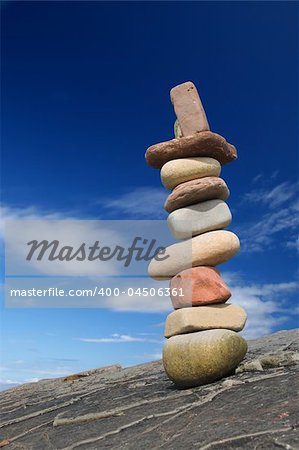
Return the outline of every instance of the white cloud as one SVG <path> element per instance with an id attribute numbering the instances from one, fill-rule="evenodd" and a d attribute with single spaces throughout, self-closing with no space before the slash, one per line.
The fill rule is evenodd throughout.
<path id="1" fill-rule="evenodd" d="M 241 240 L 241 247 L 244 251 L 253 252 L 259 252 L 265 250 L 274 244 L 276 245 L 276 235 L 281 232 L 285 232 L 285 237 L 278 242 L 278 245 L 284 243 L 286 247 L 289 239 L 289 233 L 294 233 L 298 227 L 299 223 L 299 216 L 295 211 L 293 206 L 282 209 L 262 215 L 260 219 L 238 226 L 235 229 Z"/>
<path id="2" fill-rule="evenodd" d="M 162 359 L 162 352 L 157 352 L 153 353 L 147 354 L 147 357 L 151 360 L 158 360 Z"/>
<path id="3" fill-rule="evenodd" d="M 168 287 L 168 282 L 159 282 L 148 277 L 144 278 L 134 278 L 134 274 L 139 270 L 138 275 L 147 273 L 148 262 L 130 264 L 130 269 L 128 273 L 133 275 L 129 278 L 108 278 L 104 275 L 117 275 L 125 271 L 116 266 L 115 260 L 110 261 L 104 263 L 105 272 L 100 273 L 105 277 L 99 280 L 98 266 L 91 268 L 87 261 L 85 265 L 80 262 L 59 262 L 59 275 L 89 275 L 86 279 L 81 278 L 69 279 L 59 278 L 52 280 L 48 278 L 41 278 L 34 281 L 34 287 L 31 278 L 13 279 L 13 284 L 7 286 L 12 289 L 46 289 L 54 287 L 68 291 L 68 289 L 93 289 L 101 283 L 102 288 L 116 288 L 126 293 L 115 296 L 91 297 L 50 297 L 41 299 L 37 297 L 24 297 L 9 299 L 13 307 L 35 307 L 40 305 L 54 307 L 97 307 L 123 311 L 155 312 L 168 311 L 172 308 L 169 297 L 156 295 L 151 295 L 147 297 L 129 294 L 127 289 L 134 289 L 153 288 L 156 292 L 161 286 Z M 17 270 L 19 260 L 25 260 L 25 256 L 20 254 L 20 250 L 33 234 L 37 239 L 46 237 L 50 241 L 55 238 L 63 242 L 78 246 L 88 238 L 91 243 L 102 237 L 106 245 L 110 242 L 126 247 L 130 241 L 124 228 L 125 220 L 119 226 L 119 235 L 109 228 L 104 230 L 97 228 L 97 221 L 75 221 L 75 227 L 71 216 L 67 218 L 57 214 L 45 214 L 33 208 L 21 209 L 4 207 L 2 216 L 4 220 L 10 220 L 27 219 L 37 221 L 34 228 L 23 229 L 21 223 L 21 229 L 13 233 L 14 239 L 14 246 L 10 252 L 14 258 L 11 263 L 14 273 L 23 273 Z M 127 229 L 136 237 L 140 231 L 139 226 L 141 226 L 145 237 L 151 232 L 154 236 L 162 234 L 160 239 L 164 241 L 164 234 L 168 236 L 169 232 L 165 221 L 165 226 L 161 233 L 161 221 L 135 221 L 136 227 L 132 230 L 132 222 L 128 222 Z M 57 266 L 53 267 L 50 261 L 46 261 L 44 266 L 38 261 L 33 261 L 33 273 L 51 275 L 57 274 Z M 110 222 L 106 221 L 108 227 Z"/>
<path id="4" fill-rule="evenodd" d="M 26 369 L 27 372 L 33 372 L 34 374 L 46 376 L 55 377 L 64 376 L 72 373 L 72 370 L 68 367 L 57 367 L 53 369 Z"/>
<path id="5" fill-rule="evenodd" d="M 116 199 L 114 198 L 99 200 L 97 203 L 101 205 L 107 212 L 114 213 L 118 213 L 120 220 L 122 214 L 126 214 L 126 218 L 130 217 L 131 218 L 159 219 L 167 217 L 163 206 L 167 196 L 167 192 L 161 188 L 141 187 L 130 192 L 123 194 Z"/>
<path id="6" fill-rule="evenodd" d="M 0 206 L 0 212 L 1 220 L 0 224 L 1 236 L 3 239 L 5 223 L 7 228 L 5 234 L 12 237 L 6 241 L 11 245 L 6 250 L 10 257 L 10 262 L 9 266 L 14 268 L 15 272 L 19 266 L 22 274 L 24 267 L 24 263 L 29 249 L 26 243 L 35 239 L 40 242 L 45 239 L 49 241 L 56 240 L 60 241 L 64 245 L 71 245 L 76 249 L 84 242 L 89 242 L 94 243 L 97 239 L 99 235 L 99 228 L 96 221 L 82 221 L 67 213 L 43 212 L 34 207 L 22 208 L 17 208 L 6 206 Z M 35 274 L 44 274 L 49 275 L 58 274 L 83 275 L 98 274 L 98 269 L 84 261 L 55 261 L 55 264 L 45 259 L 42 261 L 37 261 L 33 258 L 30 262 L 30 266 L 32 267 Z M 101 229 L 101 237 L 105 240 L 117 242 L 123 240 L 116 234 L 109 230 Z M 116 272 L 112 262 L 106 261 L 105 267 L 109 273 Z M 25 270 L 30 270 L 29 264 Z"/>
<path id="7" fill-rule="evenodd" d="M 272 179 L 278 178 L 277 177 L 280 171 L 278 169 L 274 171 L 270 177 Z"/>
<path id="8" fill-rule="evenodd" d="M 66 376 L 75 372 L 75 369 L 69 366 L 64 366 L 46 367 L 44 368 L 40 367 L 41 361 L 39 361 L 39 366 L 24 367 L 18 367 L 16 372 L 16 366 L 12 360 L 10 367 L 2 368 L 2 377 L 0 380 L 0 391 L 12 387 L 26 383 L 36 382 L 44 378 L 53 378 Z"/>
<path id="9" fill-rule="evenodd" d="M 91 343 L 95 343 L 99 344 L 106 343 L 134 343 L 138 342 L 149 343 L 161 343 L 161 340 L 154 339 L 150 338 L 144 338 L 144 337 L 121 334 L 120 334 L 115 333 L 108 337 L 98 338 L 76 338 L 76 340 L 78 340 L 82 342 Z"/>
<path id="10" fill-rule="evenodd" d="M 299 236 L 293 236 L 291 240 L 290 238 L 287 242 L 286 240 L 286 247 L 290 249 L 294 249 L 298 251 L 299 253 Z"/>
<path id="11" fill-rule="evenodd" d="M 106 297 L 102 302 L 102 306 L 106 308 L 121 312 L 138 312 L 145 313 L 168 312 L 172 309 L 170 296 L 164 295 L 159 296 L 158 292 L 166 293 L 165 288 L 169 287 L 169 280 L 161 281 L 157 281 L 148 277 L 146 278 L 128 278 L 119 280 L 118 283 L 124 293 L 117 296 Z M 155 295 L 143 296 L 136 294 L 144 289 L 151 290 Z M 130 296 L 130 290 L 136 293 Z"/>
<path id="12" fill-rule="evenodd" d="M 35 378 L 37 377 L 33 378 L 25 379 L 22 381 L 20 381 L 8 379 L 0 379 L 0 391 L 3 391 L 11 388 L 16 387 L 25 383 L 39 382 L 39 378 Z"/>
<path id="13" fill-rule="evenodd" d="M 263 176 L 263 175 L 264 174 L 260 173 L 258 174 L 252 179 L 252 183 L 254 184 L 258 182 Z"/>
<path id="14" fill-rule="evenodd" d="M 0 379 L 0 384 L 12 385 L 21 384 L 22 384 L 21 382 L 9 379 Z"/>
<path id="15" fill-rule="evenodd" d="M 145 353 L 140 355 L 136 355 L 136 359 L 140 359 L 144 361 L 154 361 L 162 359 L 162 352 L 161 350 L 157 351 L 159 350 L 156 351 L 152 353 Z"/>
<path id="16" fill-rule="evenodd" d="M 269 209 L 274 209 L 280 206 L 288 201 L 294 197 L 298 191 L 298 183 L 293 183 L 286 181 L 274 187 L 270 188 L 255 189 L 245 194 L 244 199 L 246 202 L 257 203 L 261 203 L 266 204 Z"/>
<path id="17" fill-rule="evenodd" d="M 146 274 L 148 261 L 135 260 L 136 249 L 128 267 L 124 267 L 124 258 L 128 256 L 130 246 L 137 237 L 135 247 L 141 247 L 144 255 L 153 238 L 157 241 L 151 251 L 151 256 L 157 247 L 165 244 L 165 240 L 171 240 L 167 226 L 166 221 L 152 220 L 81 220 L 66 214 L 45 213 L 34 208 L 19 209 L 5 206 L 2 210 L 2 230 L 3 223 L 7 223 L 6 236 L 6 272 L 10 275 L 18 274 L 45 275 L 78 275 L 85 276 Z M 62 260 L 49 261 L 48 257 L 52 247 L 42 260 L 37 260 L 35 254 L 30 261 L 26 260 L 30 247 L 27 242 L 35 241 L 40 242 L 45 240 L 49 242 L 59 241 L 55 255 L 65 246 L 71 249 L 73 255 L 84 243 L 85 259 L 79 261 L 74 258 L 70 261 Z M 102 261 L 98 259 L 92 261 L 88 260 L 89 250 L 98 242 L 98 247 L 95 253 L 97 255 L 100 249 L 110 247 L 111 253 L 118 252 L 113 258 Z M 145 210 L 150 199 L 141 197 Z M 154 193 L 152 193 L 155 207 L 157 207 Z M 148 197 L 151 191 L 146 190 Z M 116 257 L 124 256 L 121 260 Z M 120 255 L 123 247 L 124 253 Z"/>
<path id="18" fill-rule="evenodd" d="M 287 322 L 294 311 L 286 307 L 286 300 L 288 295 L 294 293 L 299 288 L 299 283 L 293 281 L 282 283 L 260 284 L 245 284 L 241 276 L 234 273 L 227 272 L 223 272 L 222 276 L 228 284 L 232 293 L 232 296 L 229 302 L 242 306 L 245 310 L 248 317 L 245 329 L 242 333 L 247 339 L 251 339 L 270 334 L 279 325 Z"/>
<path id="19" fill-rule="evenodd" d="M 241 250 L 248 252 L 261 252 L 274 245 L 282 245 L 286 249 L 291 249 L 296 248 L 297 232 L 299 224 L 299 202 L 295 197 L 298 190 L 298 183 L 293 183 L 286 181 L 272 188 L 255 189 L 245 195 L 241 206 L 246 203 L 247 211 L 247 215 L 250 210 L 250 204 L 254 204 L 251 216 L 255 219 L 236 225 L 235 230 L 239 236 L 241 241 Z M 284 233 L 277 243 L 277 236 L 280 232 Z M 261 214 L 259 206 L 263 206 L 263 211 Z"/>

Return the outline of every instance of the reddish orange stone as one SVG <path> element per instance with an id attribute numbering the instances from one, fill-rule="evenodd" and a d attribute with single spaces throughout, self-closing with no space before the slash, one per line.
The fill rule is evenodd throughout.
<path id="1" fill-rule="evenodd" d="M 185 307 L 205 305 L 210 304 L 225 303 L 231 296 L 230 290 L 221 277 L 219 271 L 212 267 L 202 266 L 184 270 L 171 279 L 170 284 L 170 288 L 171 298 L 174 309 L 177 309 Z"/>

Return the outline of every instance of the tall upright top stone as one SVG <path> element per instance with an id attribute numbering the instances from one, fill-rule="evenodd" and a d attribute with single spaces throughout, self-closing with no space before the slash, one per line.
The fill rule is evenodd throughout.
<path id="1" fill-rule="evenodd" d="M 155 168 L 161 169 L 163 165 L 169 161 L 182 158 L 208 157 L 216 159 L 221 165 L 229 163 L 237 158 L 237 152 L 235 147 L 229 143 L 221 136 L 209 130 L 209 126 L 204 109 L 195 86 L 192 82 L 185 82 L 171 89 L 170 95 L 177 118 L 175 126 L 175 139 L 152 145 L 147 149 L 145 156 L 147 163 L 151 166 Z"/>
<path id="2" fill-rule="evenodd" d="M 192 82 L 188 81 L 172 88 L 170 92 L 171 100 L 176 114 L 179 127 L 179 131 L 176 131 L 177 137 L 186 137 L 202 131 L 208 131 L 210 130 L 206 115 L 200 98 L 197 90 L 195 86 Z"/>

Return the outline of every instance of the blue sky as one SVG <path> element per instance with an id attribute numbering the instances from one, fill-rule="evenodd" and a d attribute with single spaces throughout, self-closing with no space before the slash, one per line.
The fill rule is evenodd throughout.
<path id="1" fill-rule="evenodd" d="M 298 211 L 298 4 L 290 2 L 2 2 L 2 218 L 43 218 L 52 215 L 62 218 L 95 219 L 164 219 L 163 204 L 168 192 L 160 184 L 159 172 L 147 166 L 144 159 L 145 150 L 149 145 L 173 138 L 174 113 L 169 98 L 170 87 L 191 79 L 198 87 L 212 130 L 223 135 L 238 148 L 239 160 L 222 168 L 222 175 L 232 192 L 228 202 L 234 216 L 230 229 L 240 236 L 242 249 L 236 257 L 220 268 L 233 291 L 232 301 L 247 308 L 249 318 L 245 336 L 253 337 L 298 325 L 298 305 L 296 300 Z M 123 312 L 107 309 L 8 309 L 1 305 L 1 378 L 3 385 L 65 374 L 114 363 L 137 364 L 159 357 L 163 339 L 163 323 L 168 311 L 143 313 L 131 311 Z"/>

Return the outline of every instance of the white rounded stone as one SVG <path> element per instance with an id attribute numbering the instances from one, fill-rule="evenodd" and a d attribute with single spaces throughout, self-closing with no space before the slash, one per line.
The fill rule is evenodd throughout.
<path id="1" fill-rule="evenodd" d="M 226 227 L 231 223 L 232 217 L 229 207 L 224 201 L 217 199 L 203 202 L 183 208 L 178 209 L 169 214 L 167 221 L 170 231 L 176 239 L 185 239 L 210 231 L 221 229 Z"/>

